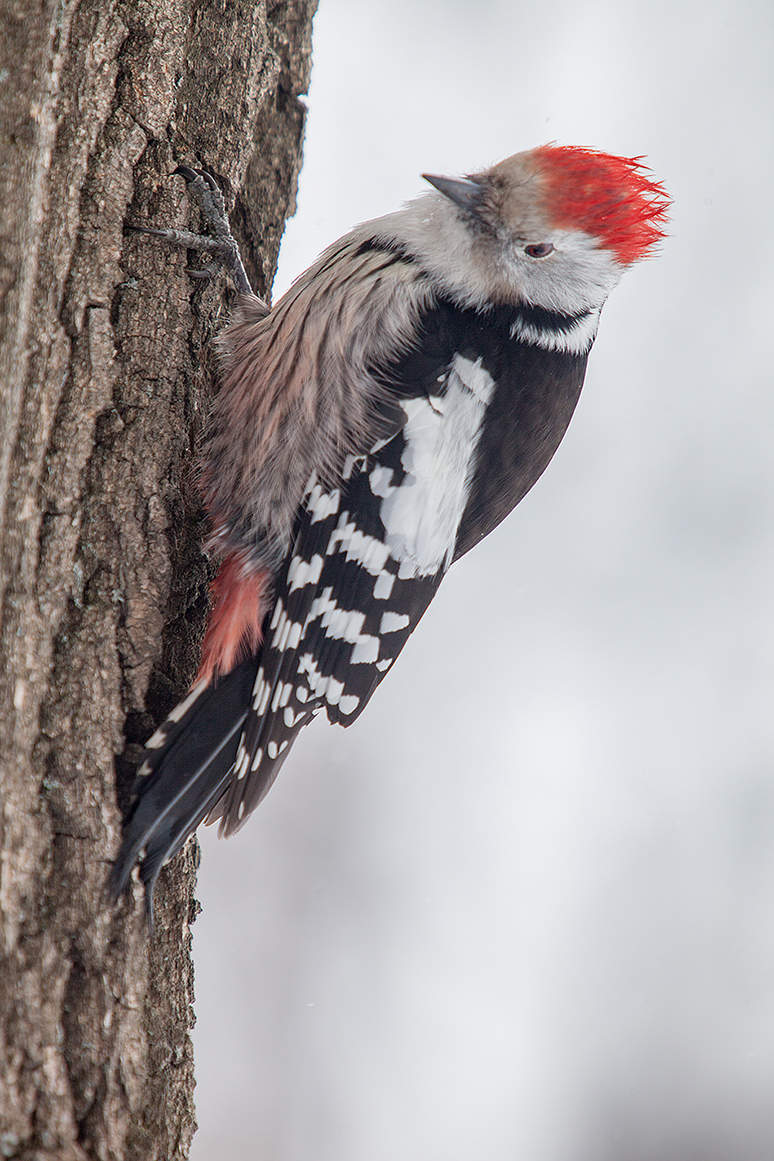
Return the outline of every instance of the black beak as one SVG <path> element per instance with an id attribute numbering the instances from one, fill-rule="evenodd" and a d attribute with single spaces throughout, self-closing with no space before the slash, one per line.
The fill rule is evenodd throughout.
<path id="1" fill-rule="evenodd" d="M 483 201 L 484 191 L 481 185 L 470 179 L 456 179 L 428 174 L 420 175 L 439 191 L 466 212 L 477 216 Z"/>

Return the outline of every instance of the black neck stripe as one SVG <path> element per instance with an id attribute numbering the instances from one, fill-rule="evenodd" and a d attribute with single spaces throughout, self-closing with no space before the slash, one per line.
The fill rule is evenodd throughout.
<path id="1" fill-rule="evenodd" d="M 523 304 L 514 309 L 514 321 L 544 331 L 554 332 L 560 334 L 567 334 L 579 323 L 589 318 L 593 312 L 589 309 L 585 309 L 574 314 L 564 314 L 537 306 Z"/>

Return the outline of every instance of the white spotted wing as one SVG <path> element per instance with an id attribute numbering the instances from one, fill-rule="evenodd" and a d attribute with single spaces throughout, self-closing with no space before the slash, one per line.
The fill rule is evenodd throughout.
<path id="1" fill-rule="evenodd" d="M 324 708 L 330 720 L 347 726 L 359 715 L 424 613 L 453 557 L 459 527 L 475 471 L 477 443 L 494 382 L 480 362 L 458 356 L 433 380 L 432 393 L 396 398 L 397 429 L 365 454 L 348 458 L 337 486 L 327 488 L 312 477 L 300 509 L 293 542 L 265 629 L 261 660 L 229 790 L 217 810 L 228 833 L 237 827 L 269 789 L 298 731 Z"/>

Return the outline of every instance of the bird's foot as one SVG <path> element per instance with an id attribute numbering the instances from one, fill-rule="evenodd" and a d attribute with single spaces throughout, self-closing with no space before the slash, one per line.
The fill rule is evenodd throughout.
<path id="1" fill-rule="evenodd" d="M 241 257 L 238 245 L 231 232 L 222 194 L 213 176 L 205 170 L 195 170 L 186 166 L 180 166 L 173 172 L 185 178 L 189 192 L 197 203 L 205 223 L 212 231 L 212 235 L 201 235 L 185 229 L 165 228 L 153 228 L 133 223 L 126 226 L 130 231 L 144 233 L 158 238 L 174 246 L 208 255 L 210 260 L 201 268 L 188 270 L 193 278 L 208 279 L 220 270 L 224 270 L 231 278 L 237 290 L 244 294 L 253 294 Z"/>

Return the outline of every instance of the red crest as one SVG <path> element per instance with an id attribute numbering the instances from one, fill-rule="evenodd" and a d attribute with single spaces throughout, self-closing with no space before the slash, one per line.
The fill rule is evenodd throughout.
<path id="1" fill-rule="evenodd" d="M 553 224 L 558 227 L 581 229 L 597 237 L 602 245 L 612 251 L 624 266 L 644 258 L 665 235 L 663 230 L 670 202 L 662 183 L 655 180 L 639 158 L 624 158 L 581 147 L 545 145 L 533 151 L 544 183 L 548 210 Z"/>

